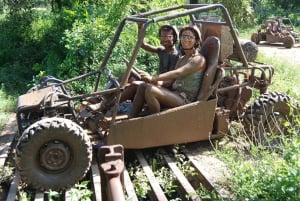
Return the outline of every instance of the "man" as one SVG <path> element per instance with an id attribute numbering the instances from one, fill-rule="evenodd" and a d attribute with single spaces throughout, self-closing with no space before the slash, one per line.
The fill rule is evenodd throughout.
<path id="1" fill-rule="evenodd" d="M 144 39 L 141 48 L 149 52 L 158 54 L 159 60 L 159 69 L 158 73 L 162 73 L 167 72 L 174 69 L 175 66 L 180 55 L 180 51 L 176 48 L 176 45 L 178 37 L 178 32 L 175 26 L 169 25 L 164 25 L 160 27 L 158 35 L 159 35 L 160 41 L 161 46 L 153 46 L 147 43 L 146 43 Z M 139 32 L 140 34 L 140 31 L 143 26 L 143 24 L 138 24 Z"/>
<path id="2" fill-rule="evenodd" d="M 172 25 L 164 25 L 159 28 L 158 35 L 160 39 L 160 42 L 161 46 L 154 46 L 150 44 L 146 43 L 145 38 L 142 43 L 141 48 L 149 52 L 157 54 L 159 58 L 159 63 L 158 72 L 159 74 L 167 72 L 174 69 L 176 65 L 178 59 L 181 55 L 180 50 L 176 49 L 176 45 L 178 38 L 178 31 L 176 27 Z M 127 87 L 122 94 L 120 101 L 121 102 L 125 101 L 126 100 L 133 100 L 138 85 L 139 85 L 144 81 L 132 81 L 130 86 Z M 171 82 L 163 82 L 163 87 L 169 87 L 171 86 Z M 139 22 L 138 27 L 138 32 L 139 34 L 142 28 L 143 28 L 143 24 Z"/>

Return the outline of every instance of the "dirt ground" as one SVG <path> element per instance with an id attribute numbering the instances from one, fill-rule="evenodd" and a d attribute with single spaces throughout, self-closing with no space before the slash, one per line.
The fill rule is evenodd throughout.
<path id="1" fill-rule="evenodd" d="M 299 67 L 300 69 L 300 44 L 296 44 L 293 48 L 286 48 L 281 44 L 271 44 L 263 43 L 263 42 L 258 45 L 258 51 L 263 53 L 265 56 L 273 58 L 277 58 L 280 60 L 287 61 L 290 63 L 295 65 L 295 67 Z"/>

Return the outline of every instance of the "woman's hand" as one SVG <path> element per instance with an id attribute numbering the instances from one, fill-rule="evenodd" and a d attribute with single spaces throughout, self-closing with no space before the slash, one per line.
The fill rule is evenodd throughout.
<path id="1" fill-rule="evenodd" d="M 152 77 L 149 73 L 142 71 L 144 72 L 139 72 L 140 75 L 142 80 L 146 82 L 151 82 Z"/>
<path id="2" fill-rule="evenodd" d="M 153 76 L 146 72 L 141 70 L 138 70 L 138 72 L 140 75 L 142 80 L 149 83 L 157 83 L 156 76 Z"/>

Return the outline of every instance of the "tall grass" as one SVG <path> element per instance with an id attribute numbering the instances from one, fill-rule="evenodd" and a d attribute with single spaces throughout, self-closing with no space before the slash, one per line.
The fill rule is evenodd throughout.
<path id="1" fill-rule="evenodd" d="M 286 200 L 295 201 L 300 198 L 300 165 L 299 161 L 300 153 L 300 138 L 296 136 L 292 138 L 283 138 L 280 151 L 261 149 L 251 144 L 247 149 L 239 149 L 231 147 L 227 147 L 216 151 L 218 157 L 226 163 L 231 172 L 231 178 L 229 178 L 229 185 L 232 190 L 232 192 L 235 196 L 235 200 L 244 200 L 253 201 L 257 200 L 264 201 L 279 201 Z"/>
<path id="2" fill-rule="evenodd" d="M 215 154 L 230 168 L 231 176 L 228 183 L 236 200 L 258 201 L 279 201 L 284 200 L 295 201 L 300 199 L 300 136 L 300 115 L 296 112 L 294 118 L 293 124 L 286 123 L 286 127 L 289 132 L 288 136 L 282 133 L 278 136 L 280 143 L 273 147 L 267 149 L 264 147 L 258 146 L 249 142 L 248 138 L 239 124 L 231 126 L 231 134 L 223 140 L 234 141 L 235 146 L 217 147 Z M 292 64 L 287 61 L 284 61 L 277 58 L 269 57 L 259 52 L 257 60 L 264 63 L 272 65 L 275 71 L 272 83 L 269 88 L 270 91 L 275 91 L 285 93 L 298 101 L 300 100 L 300 85 L 297 84 L 300 79 L 300 67 Z M 274 137 L 274 133 L 272 133 L 270 138 Z"/>
<path id="3" fill-rule="evenodd" d="M 270 91 L 276 91 L 284 93 L 300 101 L 300 86 L 298 83 L 300 79 L 300 66 L 297 66 L 284 60 L 280 60 L 279 58 L 269 57 L 264 55 L 264 54 L 260 52 L 259 51 L 257 60 L 262 62 L 268 64 L 272 65 L 274 68 L 274 75 L 272 81 L 272 83 L 269 88 Z"/>
<path id="4" fill-rule="evenodd" d="M 8 118 L 8 113 L 11 113 L 15 111 L 16 105 L 16 98 L 11 96 L 6 95 L 3 91 L 3 90 L 0 89 L 0 123 L 0 131 L 2 130 L 9 117 Z"/>

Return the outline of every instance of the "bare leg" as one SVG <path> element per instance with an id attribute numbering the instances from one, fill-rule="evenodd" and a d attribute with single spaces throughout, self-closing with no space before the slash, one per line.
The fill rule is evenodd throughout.
<path id="1" fill-rule="evenodd" d="M 147 85 L 146 83 L 141 83 L 143 84 L 138 85 L 137 91 L 135 97 L 134 96 L 133 106 L 131 111 L 129 115 L 130 118 L 137 117 L 139 113 L 143 107 L 145 102 L 145 89 Z"/>
<path id="2" fill-rule="evenodd" d="M 133 100 L 136 93 L 137 89 L 140 84 L 145 83 L 142 81 L 133 81 L 130 85 L 125 88 L 121 95 L 120 102 L 122 102 L 128 100 Z"/>
<path id="3" fill-rule="evenodd" d="M 161 108 L 161 104 L 169 108 L 171 108 L 179 106 L 184 104 L 184 100 L 177 94 L 167 89 L 162 87 L 158 87 L 154 85 L 148 84 L 145 90 L 145 99 L 148 106 L 149 110 L 151 114 L 155 113 L 160 112 Z"/>

